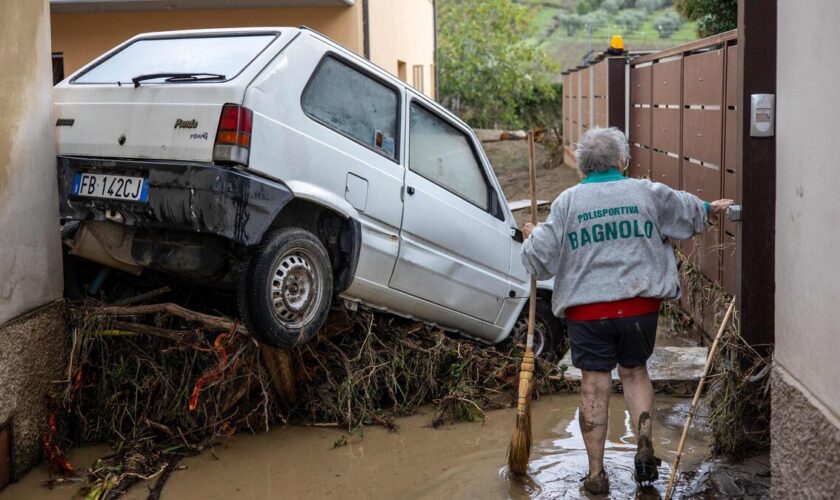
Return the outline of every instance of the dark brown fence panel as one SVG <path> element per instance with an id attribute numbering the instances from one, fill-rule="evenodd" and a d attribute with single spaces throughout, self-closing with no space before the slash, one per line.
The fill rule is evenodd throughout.
<path id="1" fill-rule="evenodd" d="M 719 167 L 721 163 L 722 143 L 722 114 L 720 109 L 707 109 L 685 108 L 683 112 L 683 156 Z"/>
<path id="2" fill-rule="evenodd" d="M 651 131 L 652 123 L 652 66 L 650 64 L 640 67 L 630 66 L 630 93 L 628 135 L 628 139 L 631 146 L 631 152 L 630 175 L 634 177 L 649 178 L 657 176 L 653 170 Z"/>
<path id="3" fill-rule="evenodd" d="M 590 101 L 591 67 L 587 67 L 580 71 L 580 82 L 581 114 L 580 120 L 582 127 L 581 133 L 584 133 L 586 129 L 591 128 L 591 105 Z"/>
<path id="4" fill-rule="evenodd" d="M 681 118 L 680 109 L 676 107 L 655 107 L 653 110 L 653 132 L 652 143 L 654 150 L 666 153 L 672 153 L 679 156 L 680 146 L 680 122 Z"/>
<path id="5" fill-rule="evenodd" d="M 733 198 L 738 181 L 735 150 L 737 118 L 735 104 L 737 85 L 737 33 L 731 32 L 630 60 L 630 107 L 629 140 L 631 144 L 631 175 L 638 177 L 650 176 L 652 180 L 693 193 L 708 202 L 725 196 Z M 736 224 L 719 222 L 693 241 L 681 243 L 680 247 L 691 263 L 696 264 L 707 278 L 719 283 L 730 293 L 734 293 L 737 273 L 734 260 L 734 250 L 738 235 Z"/>
<path id="6" fill-rule="evenodd" d="M 727 46 L 726 59 L 724 125 L 725 130 L 724 137 L 723 178 L 723 197 L 731 199 L 737 199 L 738 166 L 737 149 L 737 83 L 738 79 L 737 62 L 737 46 Z M 721 284 L 726 292 L 734 295 L 736 291 L 736 243 L 738 236 L 738 223 L 724 219 L 722 230 L 721 259 Z"/>
<path id="7" fill-rule="evenodd" d="M 652 180 L 665 184 L 678 190 L 680 181 L 680 161 L 678 157 L 670 155 L 664 152 L 654 151 L 652 154 L 652 160 L 651 162 L 653 175 L 651 176 Z"/>
<path id="8" fill-rule="evenodd" d="M 590 65 L 563 73 L 564 95 L 563 120 L 564 127 L 564 162 L 571 166 L 576 166 L 575 147 L 582 134 L 592 127 L 616 127 L 626 132 L 625 119 L 625 66 L 623 57 L 603 57 Z"/>
<path id="9" fill-rule="evenodd" d="M 680 59 L 676 59 L 664 62 L 660 62 L 651 66 L 655 85 L 653 85 L 653 104 L 658 105 L 670 105 L 679 106 L 681 101 L 682 79 L 682 63 Z"/>
<path id="10" fill-rule="evenodd" d="M 723 72 L 724 48 L 692 55 L 684 56 L 684 74 L 685 78 L 684 93 L 684 102 L 685 106 L 700 105 L 706 106 L 715 105 L 720 106 L 723 96 L 722 88 L 723 82 Z"/>

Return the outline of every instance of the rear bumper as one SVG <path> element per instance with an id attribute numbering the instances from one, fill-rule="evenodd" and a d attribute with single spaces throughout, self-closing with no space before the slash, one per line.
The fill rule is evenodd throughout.
<path id="1" fill-rule="evenodd" d="M 290 189 L 283 183 L 266 179 L 250 173 L 204 163 L 145 160 L 122 160 L 59 156 L 57 164 L 59 187 L 60 215 L 63 221 L 116 221 L 129 226 L 161 228 L 222 236 L 242 245 L 251 246 L 260 242 L 264 233 L 282 209 L 294 196 Z M 148 179 L 149 197 L 147 203 L 78 197 L 70 194 L 76 173 L 81 171 L 143 177 Z"/>

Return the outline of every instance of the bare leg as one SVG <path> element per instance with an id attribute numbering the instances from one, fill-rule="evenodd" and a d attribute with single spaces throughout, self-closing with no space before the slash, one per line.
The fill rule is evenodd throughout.
<path id="1" fill-rule="evenodd" d="M 603 469 L 604 452 L 608 420 L 608 406 L 612 388 L 611 374 L 607 372 L 602 372 L 582 370 L 581 399 L 581 404 L 579 421 L 589 461 L 589 476 L 593 477 L 599 474 Z"/>
<path id="2" fill-rule="evenodd" d="M 625 399 L 632 419 L 634 429 L 637 435 L 639 447 L 650 447 L 652 443 L 653 392 L 646 365 L 632 368 L 618 366 L 618 372 L 623 385 Z M 644 439 L 648 442 L 643 443 Z"/>
<path id="3" fill-rule="evenodd" d="M 642 366 L 634 368 L 619 367 L 619 374 L 623 384 L 625 397 L 637 435 L 638 443 L 638 450 L 634 459 L 635 473 L 635 479 L 641 485 L 650 484 L 658 478 L 658 466 L 661 462 L 654 454 L 652 434 L 653 391 L 646 367 Z"/>

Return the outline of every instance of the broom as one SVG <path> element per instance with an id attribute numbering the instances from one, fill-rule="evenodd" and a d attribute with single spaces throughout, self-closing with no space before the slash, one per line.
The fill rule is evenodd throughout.
<path id="1" fill-rule="evenodd" d="M 536 278 L 532 275 L 530 281 L 530 290 L 529 313 L 525 352 L 520 366 L 516 421 L 508 451 L 508 465 L 513 474 L 520 476 L 525 475 L 527 471 L 531 445 L 531 420 L 530 416 L 531 386 L 534 373 L 535 361 L 533 350 L 533 340 L 536 310 Z M 533 131 L 529 130 L 527 135 L 530 182 L 531 208 L 531 223 L 537 225 L 536 180 L 536 173 L 534 139 Z"/>
<path id="2" fill-rule="evenodd" d="M 735 304 L 735 299 L 733 298 L 720 325 L 719 330 L 713 342 L 708 355 L 703 374 L 698 384 L 680 440 L 675 461 L 672 467 L 668 485 L 666 491 L 665 500 L 669 500 L 672 498 L 673 490 L 676 481 L 676 477 L 684 447 L 689 429 L 696 412 L 698 404 L 705 382 L 710 370 L 718 348 L 719 342 L 722 337 L 731 316 L 734 310 Z"/>

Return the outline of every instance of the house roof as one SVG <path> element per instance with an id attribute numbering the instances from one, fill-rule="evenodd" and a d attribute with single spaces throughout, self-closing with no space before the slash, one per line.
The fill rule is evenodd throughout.
<path id="1" fill-rule="evenodd" d="M 49 0 L 51 12 L 89 12 L 112 11 L 153 10 L 219 9 L 242 8 L 333 6 L 352 6 L 356 0 Z"/>

